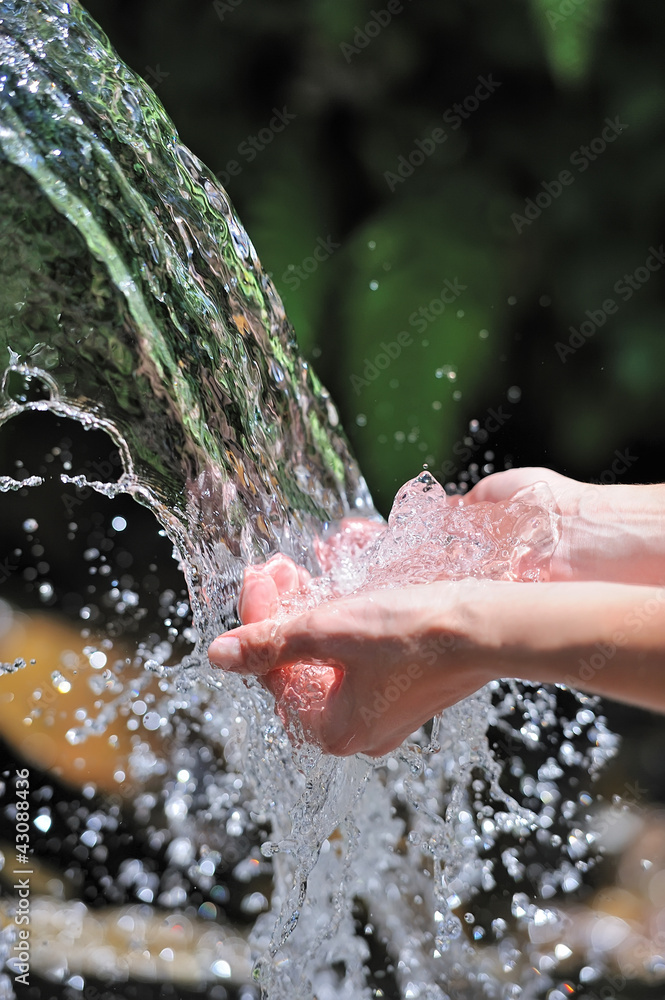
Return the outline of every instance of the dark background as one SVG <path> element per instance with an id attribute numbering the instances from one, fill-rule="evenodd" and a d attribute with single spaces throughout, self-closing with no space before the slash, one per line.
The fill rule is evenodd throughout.
<path id="1" fill-rule="evenodd" d="M 425 463 L 454 481 L 469 464 L 544 464 L 581 479 L 661 481 L 664 407 L 663 275 L 657 272 L 626 301 L 612 289 L 624 274 L 633 274 L 664 237 L 665 21 L 660 3 L 594 0 L 405 0 L 387 25 L 386 4 L 350 0 L 90 0 L 86 5 L 126 61 L 153 85 L 185 141 L 224 182 L 267 270 L 273 275 L 304 351 L 332 392 L 378 505 L 386 514 L 397 487 Z M 457 278 L 467 289 L 420 333 L 408 320 Z M 448 135 L 406 180 L 385 179 L 438 126 Z M 468 451 L 461 441 L 474 417 L 484 429 L 490 410 L 511 414 L 497 433 L 490 419 L 488 440 Z M 604 321 L 564 362 L 556 351 L 584 321 L 588 309 Z M 259 151 L 246 144 L 283 108 L 296 117 Z M 299 283 L 288 269 L 310 259 L 319 239 L 340 246 Z M 413 338 L 386 370 L 366 368 L 403 329 Z M 607 118 L 626 126 L 600 154 L 575 153 L 601 135 Z M 511 218 L 540 193 L 546 208 L 531 222 Z M 542 184 L 554 182 L 563 169 L 573 178 L 550 203 Z M 501 84 L 472 111 L 479 76 Z M 627 471 L 611 473 L 616 451 L 627 450 Z M 619 307 L 612 316 L 597 313 L 608 297 Z M 462 104 L 466 119 L 455 119 L 454 104 Z"/>

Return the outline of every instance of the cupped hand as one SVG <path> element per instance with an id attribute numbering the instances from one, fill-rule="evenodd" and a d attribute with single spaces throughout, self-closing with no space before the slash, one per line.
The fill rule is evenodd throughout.
<path id="1" fill-rule="evenodd" d="M 524 467 L 494 473 L 481 479 L 462 499 L 463 505 L 479 502 L 502 502 L 510 499 L 519 491 L 532 488 L 536 497 L 538 494 L 538 484 L 545 483 L 562 513 L 566 512 L 579 495 L 584 484 L 543 467 Z"/>
<path id="2" fill-rule="evenodd" d="M 275 695 L 277 709 L 283 717 L 296 714 L 307 738 L 328 752 L 342 756 L 360 752 L 375 756 L 389 752 L 436 713 L 476 691 L 495 676 L 483 647 L 472 639 L 463 608 L 469 605 L 463 598 L 483 584 L 474 580 L 454 583 L 441 582 L 392 590 L 375 591 L 330 601 L 314 609 L 280 622 L 270 618 L 228 632 L 213 642 L 208 653 L 213 665 L 236 672 L 256 675 Z M 243 598 L 243 614 L 271 607 L 281 583 L 296 581 L 297 568 L 274 560 L 260 571 L 251 571 Z"/>
<path id="3" fill-rule="evenodd" d="M 482 479 L 461 499 L 464 506 L 480 502 L 498 503 L 512 499 L 519 491 L 520 499 L 547 507 L 548 493 L 553 497 L 561 517 L 559 541 L 553 554 L 550 566 L 550 579 L 554 581 L 575 580 L 580 576 L 581 569 L 579 565 L 577 531 L 577 517 L 585 484 L 543 467 L 526 467 L 497 472 Z M 542 483 L 549 489 L 543 491 Z"/>

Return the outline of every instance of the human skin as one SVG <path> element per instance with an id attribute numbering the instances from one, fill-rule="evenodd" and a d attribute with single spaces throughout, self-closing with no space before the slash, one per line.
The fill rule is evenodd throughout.
<path id="1" fill-rule="evenodd" d="M 498 502 L 509 499 L 517 490 L 542 481 L 549 486 L 561 513 L 561 539 L 551 561 L 550 578 L 557 581 L 597 580 L 641 584 L 665 584 L 665 485 L 605 485 L 581 483 L 544 468 L 521 468 L 494 474 L 481 480 L 463 499 L 464 505 L 483 501 Z"/>
<path id="2" fill-rule="evenodd" d="M 330 672 L 323 704 L 313 712 L 301 711 L 301 720 L 309 737 L 333 755 L 361 752 L 376 756 L 390 751 L 433 715 L 495 679 L 508 676 L 541 683 L 560 683 L 665 712 L 665 587 L 659 585 L 665 576 L 664 487 L 590 487 L 542 469 L 523 469 L 497 474 L 482 481 L 464 498 L 464 503 L 505 500 L 522 487 L 544 479 L 551 488 L 562 514 L 562 538 L 552 560 L 552 582 L 535 585 L 484 580 L 449 581 L 359 594 L 329 602 L 279 623 L 273 617 L 283 596 L 303 585 L 303 572 L 283 556 L 248 571 L 239 606 L 243 626 L 218 638 L 209 649 L 211 663 L 224 669 L 257 676 L 275 693 L 278 711 L 286 675 L 296 663 L 327 664 Z"/>

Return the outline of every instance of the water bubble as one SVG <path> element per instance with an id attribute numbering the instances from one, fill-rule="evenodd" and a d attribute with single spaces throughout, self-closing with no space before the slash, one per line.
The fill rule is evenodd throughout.
<path id="1" fill-rule="evenodd" d="M 38 522 L 33 518 L 29 518 L 24 521 L 22 526 L 24 531 L 31 534 L 37 531 L 39 527 Z"/>
<path id="2" fill-rule="evenodd" d="M 224 979 L 229 979 L 232 975 L 232 968 L 228 962 L 220 959 L 214 962 L 211 967 L 211 971 L 217 978 Z"/>
<path id="3" fill-rule="evenodd" d="M 120 516 L 115 516 L 112 521 L 112 527 L 116 532 L 120 532 L 125 530 L 127 526 L 127 522 L 126 519 Z"/>
<path id="4" fill-rule="evenodd" d="M 54 671 L 51 675 L 52 684 L 57 691 L 62 694 L 69 693 L 71 690 L 72 684 L 58 671 Z"/>
<path id="5" fill-rule="evenodd" d="M 240 906 L 241 911 L 247 914 L 255 915 L 267 909 L 269 905 L 266 897 L 261 892 L 254 892 L 249 895 L 244 897 L 241 901 Z"/>
<path id="6" fill-rule="evenodd" d="M 379 282 L 375 280 L 371 280 L 369 284 L 369 288 L 373 291 L 377 290 L 379 287 Z"/>
<path id="7" fill-rule="evenodd" d="M 165 722 L 157 711 L 149 711 L 143 717 L 143 725 L 147 730 L 154 731 L 159 729 Z"/>

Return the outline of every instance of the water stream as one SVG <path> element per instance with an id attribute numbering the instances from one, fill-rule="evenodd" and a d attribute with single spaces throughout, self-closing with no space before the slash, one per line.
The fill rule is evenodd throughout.
<path id="1" fill-rule="evenodd" d="M 57 419 L 58 436 L 70 421 L 103 435 L 111 453 L 81 474 L 58 437 L 51 456 L 64 463 L 52 495 L 65 506 L 71 551 L 83 525 L 84 504 L 102 505 L 95 542 L 84 550 L 94 576 L 91 596 L 69 614 L 84 633 L 76 670 L 64 660 L 31 702 L 29 725 L 44 720 L 46 687 L 53 706 L 86 686 L 99 699 L 66 730 L 64 741 L 83 755 L 93 738 L 127 746 L 127 765 L 85 786 L 79 844 L 111 872 L 109 854 L 98 853 L 119 815 L 128 816 L 158 842 L 169 876 L 157 875 L 138 855 L 126 858 L 95 903 L 114 902 L 113 880 L 124 888 L 111 918 L 146 935 L 179 913 L 191 929 L 192 981 L 210 998 L 263 992 L 270 1000 L 356 1000 L 378 996 L 428 1000 L 541 997 L 565 979 L 555 949 L 563 934 L 554 900 L 579 888 L 594 857 L 594 840 L 588 826 L 593 775 L 616 748 L 595 700 L 571 692 L 496 684 L 450 709 L 388 758 L 331 758 L 306 745 L 294 748 L 263 687 L 211 671 L 204 651 L 214 635 L 237 623 L 235 608 L 243 568 L 280 550 L 318 575 L 321 539 L 348 515 L 379 520 L 328 393 L 301 356 L 280 300 L 218 181 L 182 143 L 154 93 L 119 60 L 100 30 L 77 3 L 1 0 L 0 16 L 0 424 L 19 428 L 23 419 Z M 505 555 L 492 542 L 492 519 L 464 526 L 455 512 L 427 577 L 477 575 L 537 581 L 544 573 L 556 532 L 556 515 L 546 506 L 505 509 L 521 547 Z M 417 546 L 434 541 L 446 498 L 426 475 L 399 494 L 391 524 L 362 567 L 339 545 L 336 571 L 316 583 L 320 593 L 395 583 L 395 563 L 412 583 L 421 572 Z M 148 509 L 169 541 L 188 590 L 184 595 L 123 569 L 118 537 L 132 520 L 133 501 Z M 42 959 L 41 973 L 79 993 L 97 966 L 111 983 L 119 969 L 94 942 L 86 960 L 73 949 Z M 44 549 L 31 499 L 48 485 L 22 463 L 0 479 L 8 503 L 17 492 L 27 544 Z M 233 932 L 224 899 L 230 857 L 236 884 L 262 877 L 261 888 L 242 897 L 249 937 Z M 160 980 L 174 954 L 161 945 L 139 975 Z M 57 591 L 37 563 L 34 575 L 44 605 L 58 613 Z M 140 634 L 149 591 L 160 611 L 159 625 Z M 32 901 L 42 921 L 54 919 L 45 890 Z M 68 918 L 86 926 L 87 903 L 76 898 Z M 12 925 L 8 922 L 1 946 L 11 953 Z M 201 928 L 204 918 L 218 933 L 213 943 Z M 11 976 L 6 976 L 0 996 L 12 996 Z M 29 674 L 31 663 L 0 681 Z"/>

